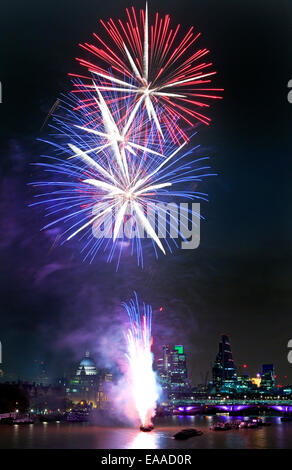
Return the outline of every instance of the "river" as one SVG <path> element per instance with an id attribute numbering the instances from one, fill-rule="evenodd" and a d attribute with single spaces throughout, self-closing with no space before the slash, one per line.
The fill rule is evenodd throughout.
<path id="1" fill-rule="evenodd" d="M 263 427 L 256 429 L 233 430 L 221 432 L 211 431 L 210 427 L 216 418 L 209 416 L 174 416 L 156 419 L 155 428 L 151 433 L 143 433 L 136 429 L 124 427 L 103 427 L 85 423 L 39 423 L 27 425 L 0 425 L 0 448 L 5 449 L 89 449 L 176 449 L 207 448 L 218 449 L 231 448 L 242 449 L 292 448 L 292 423 L 281 423 L 280 418 L 274 417 L 265 418 L 273 424 L 268 427 Z M 186 441 L 177 441 L 172 438 L 173 434 L 179 430 L 187 427 L 194 427 L 203 431 L 203 435 L 192 438 Z M 230 419 L 223 416 L 221 419 Z"/>

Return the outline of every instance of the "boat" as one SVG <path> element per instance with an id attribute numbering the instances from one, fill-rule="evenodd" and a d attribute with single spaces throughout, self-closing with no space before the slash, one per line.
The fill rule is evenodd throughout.
<path id="1" fill-rule="evenodd" d="M 28 416 L 23 417 L 17 418 L 13 420 L 13 424 L 20 424 L 18 425 L 27 424 L 34 424 L 34 420 L 30 417 Z"/>
<path id="2" fill-rule="evenodd" d="M 263 426 L 265 425 L 262 421 L 261 419 L 253 419 L 251 420 L 241 421 L 239 425 L 239 429 L 255 429 L 261 426 Z"/>
<path id="3" fill-rule="evenodd" d="M 265 422 L 261 420 L 263 419 L 259 418 L 256 418 L 256 422 L 258 426 L 258 427 L 267 426 L 271 426 L 271 423 L 269 422 Z M 253 421 L 255 421 L 254 419 Z"/>
<path id="4" fill-rule="evenodd" d="M 143 432 L 151 432 L 154 428 L 155 427 L 151 424 L 149 425 L 142 425 L 140 426 L 140 430 Z"/>
<path id="5" fill-rule="evenodd" d="M 233 429 L 230 423 L 225 423 L 219 422 L 215 424 L 209 429 L 216 431 L 225 431 Z"/>
<path id="6" fill-rule="evenodd" d="M 224 423 L 224 429 L 227 430 L 231 430 L 232 428 L 231 424 L 229 423 Z"/>
<path id="7" fill-rule="evenodd" d="M 230 424 L 233 430 L 234 428 L 235 430 L 239 429 L 240 422 L 238 421 L 234 421 L 236 422 L 231 422 Z"/>
<path id="8" fill-rule="evenodd" d="M 210 427 L 211 430 L 216 431 L 223 431 L 225 430 L 224 427 L 223 423 L 217 423 Z"/>
<path id="9" fill-rule="evenodd" d="M 174 434 L 173 438 L 177 440 L 184 440 L 188 439 L 192 437 L 199 436 L 203 434 L 203 432 L 198 430 L 194 428 L 187 428 L 189 429 L 184 429 L 175 434 Z"/>
<path id="10" fill-rule="evenodd" d="M 255 419 L 243 421 L 227 422 L 228 423 L 219 422 L 215 423 L 210 429 L 216 431 L 236 430 L 241 429 L 255 429 L 264 426 L 270 426 L 271 424 L 272 423 L 263 422 L 261 418 L 257 418 Z"/>
<path id="11" fill-rule="evenodd" d="M 247 428 L 250 429 L 254 429 L 258 428 L 258 426 L 257 422 L 253 421 L 251 421 L 247 423 Z"/>
<path id="12" fill-rule="evenodd" d="M 246 429 L 248 426 L 248 422 L 246 421 L 241 421 L 239 425 L 239 429 Z"/>

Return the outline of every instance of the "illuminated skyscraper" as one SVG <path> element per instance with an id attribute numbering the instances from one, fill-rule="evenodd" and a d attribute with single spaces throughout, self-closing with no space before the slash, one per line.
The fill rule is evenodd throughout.
<path id="1" fill-rule="evenodd" d="M 227 392 L 231 391 L 235 388 L 237 380 L 236 369 L 232 356 L 232 352 L 228 336 L 226 335 L 222 335 L 221 340 L 219 344 L 219 351 L 216 357 L 215 363 L 213 369 L 213 385 L 217 391 Z"/>
<path id="2" fill-rule="evenodd" d="M 156 362 L 156 368 L 158 373 L 160 384 L 162 388 L 166 395 L 168 394 L 170 390 L 169 373 L 169 360 L 168 358 L 170 354 L 170 351 L 169 346 L 165 345 L 164 347 L 163 345 L 163 356 L 157 359 Z"/>
<path id="3" fill-rule="evenodd" d="M 264 364 L 263 366 L 262 364 L 261 382 L 260 386 L 261 390 L 262 391 L 270 393 L 274 393 L 275 383 L 275 374 L 274 365 L 272 364 Z"/>
<path id="4" fill-rule="evenodd" d="M 184 352 L 184 347 L 181 345 L 176 345 L 173 347 L 166 345 L 163 348 L 163 357 L 158 359 L 156 362 L 157 368 L 158 373 L 163 390 L 169 394 L 184 394 L 190 391 L 190 387 L 188 377 L 186 360 L 186 356 Z"/>

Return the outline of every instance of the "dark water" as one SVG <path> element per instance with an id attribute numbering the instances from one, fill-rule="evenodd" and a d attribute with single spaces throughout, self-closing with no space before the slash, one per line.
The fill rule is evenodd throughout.
<path id="1" fill-rule="evenodd" d="M 236 430 L 222 432 L 210 431 L 210 426 L 218 417 L 197 416 L 181 417 L 175 416 L 162 418 L 156 421 L 155 429 L 150 433 L 143 433 L 136 429 L 130 428 L 106 427 L 95 426 L 88 423 L 41 423 L 29 425 L 0 425 L 0 448 L 30 448 L 95 449 L 178 449 L 198 448 L 240 448 L 255 449 L 278 448 L 292 448 L 292 423 L 281 423 L 280 418 L 267 418 L 273 425 L 256 429 Z M 177 441 L 172 439 L 172 435 L 179 430 L 187 426 L 194 427 L 203 431 L 203 435 L 184 441 Z M 221 420 L 230 419 L 221 417 Z"/>

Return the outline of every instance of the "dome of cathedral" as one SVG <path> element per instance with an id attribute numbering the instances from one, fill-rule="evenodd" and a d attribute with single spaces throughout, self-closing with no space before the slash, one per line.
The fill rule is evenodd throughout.
<path id="1" fill-rule="evenodd" d="M 85 375 L 97 375 L 97 371 L 95 362 L 94 361 L 90 356 L 90 353 L 87 351 L 84 358 L 81 360 L 78 368 L 76 374 L 78 377 L 84 370 Z"/>

